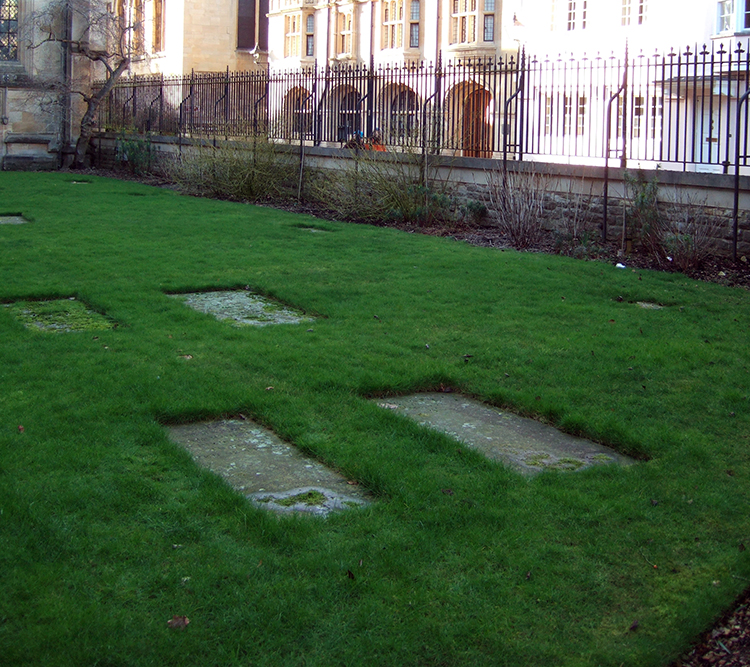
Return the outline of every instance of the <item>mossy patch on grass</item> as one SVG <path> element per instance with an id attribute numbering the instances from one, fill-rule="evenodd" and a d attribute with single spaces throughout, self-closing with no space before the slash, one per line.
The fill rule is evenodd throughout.
<path id="1" fill-rule="evenodd" d="M 556 458 L 545 454 L 538 454 L 525 459 L 525 463 L 529 466 L 542 468 L 548 470 L 552 470 L 571 471 L 578 470 L 585 466 L 585 463 L 579 459 L 571 457 Z M 607 457 L 607 461 L 611 461 L 611 457 Z"/>
<path id="2" fill-rule="evenodd" d="M 303 504 L 308 506 L 321 505 L 326 501 L 326 496 L 322 493 L 316 490 L 309 490 L 309 491 L 284 498 L 275 500 L 276 503 L 284 507 L 290 507 L 297 504 Z"/>
<path id="3" fill-rule="evenodd" d="M 27 328 L 36 331 L 58 333 L 110 330 L 114 328 L 114 323 L 103 315 L 87 307 L 84 303 L 73 298 L 42 301 L 21 301 L 3 305 L 17 319 Z"/>

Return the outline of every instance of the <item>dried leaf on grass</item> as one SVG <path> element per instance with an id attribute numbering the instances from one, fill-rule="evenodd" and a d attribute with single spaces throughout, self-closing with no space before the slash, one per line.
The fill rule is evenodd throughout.
<path id="1" fill-rule="evenodd" d="M 171 619 L 167 621 L 168 627 L 174 629 L 184 629 L 190 622 L 189 617 L 182 615 L 183 616 L 174 615 Z"/>

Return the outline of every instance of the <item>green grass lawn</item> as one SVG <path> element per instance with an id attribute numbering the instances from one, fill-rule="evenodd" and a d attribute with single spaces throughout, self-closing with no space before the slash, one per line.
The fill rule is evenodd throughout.
<path id="1" fill-rule="evenodd" d="M 180 196 L 172 191 L 93 177 L 84 185 L 68 174 L 0 173 L 0 214 L 24 212 L 29 225 L 0 225 L 0 303 L 73 296 L 117 326 L 89 332 L 49 333 L 26 329 L 10 308 L 0 308 L 0 664 L 60 666 L 357 665 L 667 666 L 750 584 L 750 293 L 663 274 L 549 256 L 492 250 L 386 229 L 321 221 L 271 209 Z M 380 500 L 375 506 L 322 519 L 279 517 L 258 510 L 168 440 L 164 425 L 242 412 L 371 490 Z M 371 397 L 435 389 L 441 384 L 607 444 L 640 460 L 628 468 L 599 466 L 577 473 L 546 472 L 530 480 L 368 401 Z M 319 318 L 312 324 L 239 329 L 189 309 L 165 293 L 247 286 Z M 184 631 L 166 626 L 174 614 L 190 617 Z M 663 304 L 662 310 L 643 310 L 638 300 Z"/>

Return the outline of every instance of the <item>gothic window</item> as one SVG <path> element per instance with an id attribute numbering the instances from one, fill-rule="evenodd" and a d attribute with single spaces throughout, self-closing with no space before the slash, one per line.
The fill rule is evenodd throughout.
<path id="1" fill-rule="evenodd" d="M 144 0 L 134 0 L 133 5 L 133 40 L 134 53 L 137 55 L 143 55 L 145 52 L 145 23 Z"/>
<path id="2" fill-rule="evenodd" d="M 0 0 L 0 62 L 5 61 L 18 61 L 18 0 Z"/>
<path id="3" fill-rule="evenodd" d="M 153 23 L 152 46 L 152 51 L 157 52 L 164 50 L 164 29 L 165 25 L 164 20 L 164 0 L 153 0 Z"/>
<path id="4" fill-rule="evenodd" d="M 251 49 L 256 47 L 256 24 L 255 20 L 256 8 L 256 0 L 238 0 L 238 22 L 237 45 L 237 49 Z"/>

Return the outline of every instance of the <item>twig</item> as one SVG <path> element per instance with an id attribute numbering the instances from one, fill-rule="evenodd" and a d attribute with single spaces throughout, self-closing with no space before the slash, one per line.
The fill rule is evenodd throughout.
<path id="1" fill-rule="evenodd" d="M 640 553 L 644 560 L 655 569 L 658 569 L 658 566 L 650 561 L 648 559 L 645 555 L 641 549 L 640 552 Z"/>

